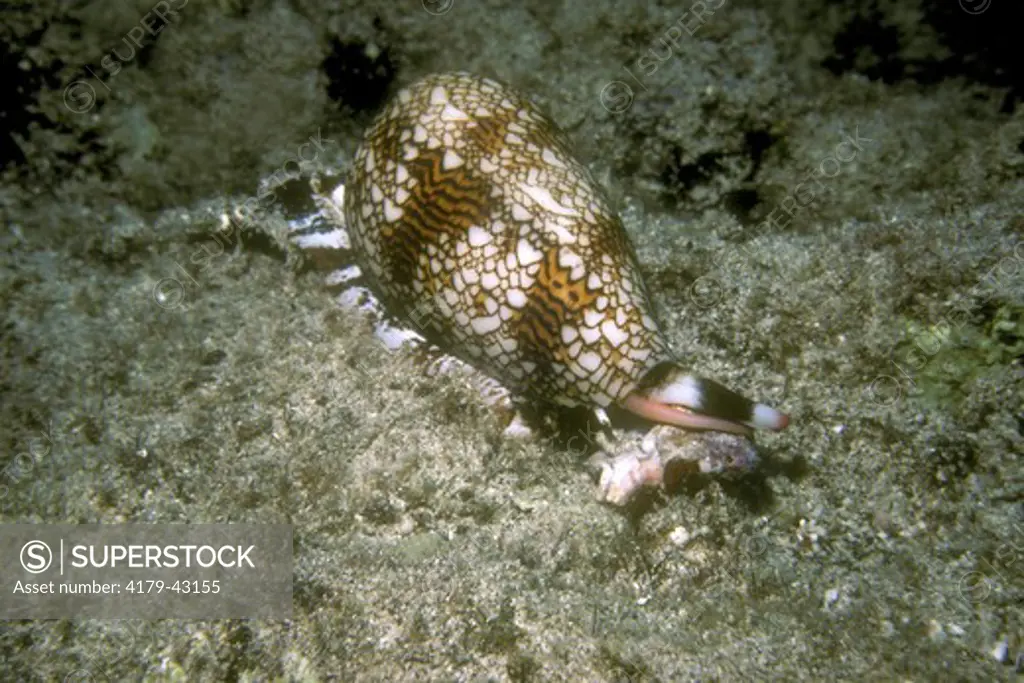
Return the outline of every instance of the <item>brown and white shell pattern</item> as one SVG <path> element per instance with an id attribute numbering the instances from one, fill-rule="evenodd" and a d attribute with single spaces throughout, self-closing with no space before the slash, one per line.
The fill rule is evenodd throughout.
<path id="1" fill-rule="evenodd" d="M 367 276 L 374 280 L 387 305 L 403 313 L 433 341 L 505 383 L 512 390 L 565 405 L 607 405 L 628 395 L 646 371 L 671 357 L 655 321 L 631 243 L 605 195 L 586 168 L 574 158 L 565 134 L 529 100 L 496 81 L 462 73 L 431 75 L 401 91 L 369 126 L 346 183 L 345 218 L 352 244 Z"/>

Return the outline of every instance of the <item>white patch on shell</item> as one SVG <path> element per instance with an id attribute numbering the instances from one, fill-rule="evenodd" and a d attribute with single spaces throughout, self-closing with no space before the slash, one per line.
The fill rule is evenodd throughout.
<path id="1" fill-rule="evenodd" d="M 464 159 L 450 149 L 446 149 L 444 155 L 442 162 L 442 168 L 448 170 L 456 168 L 464 164 Z"/>
<path id="2" fill-rule="evenodd" d="M 532 246 L 528 240 L 524 239 L 520 239 L 517 245 L 516 255 L 521 266 L 528 266 L 537 263 L 543 258 L 543 254 Z"/>
<path id="3" fill-rule="evenodd" d="M 501 321 L 498 315 L 494 315 L 486 317 L 478 317 L 471 319 L 471 326 L 477 334 L 482 335 L 492 332 L 500 327 Z"/>
<path id="4" fill-rule="evenodd" d="M 481 286 L 486 289 L 489 290 L 499 287 L 500 282 L 498 275 L 492 272 L 485 272 L 481 278 Z"/>
<path id="5" fill-rule="evenodd" d="M 558 262 L 561 267 L 566 269 L 575 270 L 583 267 L 584 264 L 582 258 L 572 250 L 568 248 L 561 248 L 558 253 Z"/>
<path id="6" fill-rule="evenodd" d="M 430 105 L 440 105 L 448 103 L 448 96 L 446 90 L 441 86 L 436 86 L 431 90 L 430 97 Z"/>
<path id="7" fill-rule="evenodd" d="M 398 206 L 389 198 L 384 198 L 384 217 L 389 222 L 394 222 L 400 219 L 404 213 L 402 209 Z"/>
<path id="8" fill-rule="evenodd" d="M 492 241 L 492 237 L 489 233 L 479 226 L 474 225 L 469 227 L 468 232 L 468 241 L 471 246 L 476 247 L 484 246 Z"/>
<path id="9" fill-rule="evenodd" d="M 544 148 L 541 157 L 544 162 L 552 166 L 560 168 L 566 168 L 566 166 L 550 148 Z"/>
<path id="10" fill-rule="evenodd" d="M 469 116 L 463 111 L 454 106 L 450 103 L 446 103 L 441 113 L 441 117 L 442 121 L 464 121 L 469 120 Z"/>
<path id="11" fill-rule="evenodd" d="M 595 372 L 601 365 L 601 359 L 599 355 L 592 351 L 587 351 L 579 356 L 577 361 L 581 367 L 591 372 Z"/>
<path id="12" fill-rule="evenodd" d="M 561 245 L 568 244 L 572 244 L 576 242 L 576 238 L 574 234 L 568 230 L 556 220 L 547 221 L 544 226 L 547 231 L 553 233 Z"/>
<path id="13" fill-rule="evenodd" d="M 512 206 L 512 217 L 518 221 L 528 221 L 533 218 L 533 214 L 526 209 L 525 207 L 518 203 L 514 203 Z"/>
<path id="14" fill-rule="evenodd" d="M 607 340 L 616 348 L 629 339 L 629 335 L 610 320 L 605 320 L 601 325 L 601 330 Z"/>
<path id="15" fill-rule="evenodd" d="M 544 209 L 552 213 L 563 216 L 576 217 L 580 215 L 575 209 L 563 205 L 556 201 L 548 189 L 540 186 L 523 183 L 519 184 L 520 189 Z"/>
<path id="16" fill-rule="evenodd" d="M 524 292 L 519 289 L 510 289 L 507 293 L 507 300 L 509 305 L 517 309 L 525 306 L 527 302 L 527 298 Z"/>

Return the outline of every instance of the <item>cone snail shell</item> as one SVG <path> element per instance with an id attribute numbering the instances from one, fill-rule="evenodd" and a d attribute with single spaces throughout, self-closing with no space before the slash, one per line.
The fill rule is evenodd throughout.
<path id="1" fill-rule="evenodd" d="M 390 309 L 414 322 L 428 338 L 502 382 L 512 391 L 559 405 L 603 407 L 616 403 L 651 420 L 688 427 L 745 433 L 753 428 L 782 429 L 789 417 L 765 405 L 754 403 L 714 382 L 687 374 L 675 359 L 657 323 L 632 244 L 606 196 L 572 152 L 566 135 L 528 99 L 499 82 L 465 73 L 432 74 L 400 91 L 368 128 L 345 184 L 345 222 L 356 256 Z"/>

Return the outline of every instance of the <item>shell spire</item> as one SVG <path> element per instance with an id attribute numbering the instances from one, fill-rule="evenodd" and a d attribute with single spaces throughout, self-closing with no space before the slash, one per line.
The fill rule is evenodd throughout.
<path id="1" fill-rule="evenodd" d="M 751 402 L 709 380 L 690 377 L 676 363 L 655 320 L 633 248 L 615 211 L 587 169 L 574 157 L 565 134 L 529 100 L 496 81 L 464 73 L 431 75 L 400 91 L 372 123 L 354 159 L 346 184 L 345 219 L 354 251 L 388 307 L 414 322 L 427 338 L 504 383 L 511 391 L 562 405 L 604 407 L 616 403 L 647 418 L 693 428 L 745 431 L 750 427 L 783 429 L 789 418 L 768 407 Z"/>

